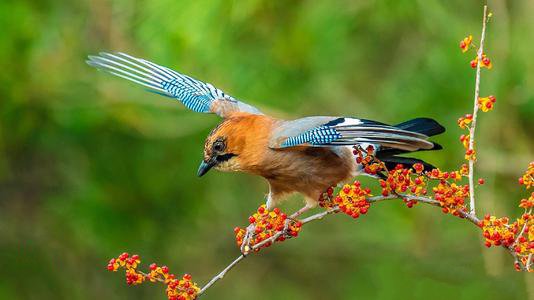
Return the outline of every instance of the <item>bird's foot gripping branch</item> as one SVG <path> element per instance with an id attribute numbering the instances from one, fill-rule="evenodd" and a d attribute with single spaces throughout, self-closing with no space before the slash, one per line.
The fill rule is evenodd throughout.
<path id="1" fill-rule="evenodd" d="M 246 228 L 235 227 L 234 231 L 240 255 L 202 287 L 197 286 L 188 274 L 178 278 L 164 266 L 150 265 L 147 273 L 138 270 L 139 256 L 124 253 L 110 261 L 107 268 L 111 271 L 125 270 L 126 282 L 131 285 L 147 282 L 163 283 L 166 287 L 166 294 L 169 300 L 190 300 L 198 298 L 250 253 L 255 253 L 276 243 L 295 238 L 301 233 L 303 226 L 310 222 L 321 219 L 330 214 L 343 213 L 355 219 L 366 214 L 375 203 L 388 200 L 402 201 L 406 207 L 411 208 L 420 203 L 438 207 L 442 212 L 470 222 L 480 229 L 487 247 L 498 246 L 509 252 L 514 260 L 514 266 L 517 271 L 534 271 L 534 217 L 532 213 L 534 205 L 534 192 L 529 191 L 534 185 L 534 162 L 530 163 L 526 171 L 519 179 L 519 184 L 524 186 L 530 194 L 527 198 L 520 200 L 519 206 L 524 212 L 516 219 L 487 215 L 479 220 L 475 208 L 475 185 L 483 185 L 484 181 L 481 177 L 475 183 L 474 168 L 476 160 L 475 141 L 475 133 L 478 111 L 488 112 L 494 108 L 496 101 L 495 96 L 480 97 L 479 91 L 481 68 L 492 69 L 492 62 L 483 49 L 487 22 L 491 15 L 484 6 L 483 26 L 479 47 L 474 45 L 472 36 L 465 37 L 460 43 L 461 52 L 467 52 L 472 49 L 476 50 L 476 57 L 469 64 L 476 70 L 473 113 L 465 115 L 458 120 L 459 127 L 468 131 L 459 138 L 465 148 L 465 163 L 456 170 L 446 172 L 439 169 L 425 170 L 425 166 L 419 163 L 409 166 L 398 165 L 389 170 L 384 163 L 373 156 L 374 148 L 363 149 L 358 146 L 354 148 L 355 160 L 361 165 L 366 173 L 377 176 L 376 196 L 372 196 L 372 189 L 361 185 L 358 181 L 337 188 L 331 187 L 320 196 L 319 205 L 325 210 L 299 220 L 291 219 L 277 208 L 270 211 L 262 204 L 250 218 Z"/>

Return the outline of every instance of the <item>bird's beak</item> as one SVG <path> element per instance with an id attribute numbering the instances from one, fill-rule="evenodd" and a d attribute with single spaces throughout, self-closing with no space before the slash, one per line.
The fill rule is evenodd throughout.
<path id="1" fill-rule="evenodd" d="M 216 163 L 216 160 L 212 159 L 211 158 L 208 162 L 204 161 L 202 161 L 198 169 L 197 175 L 200 177 L 207 173 Z"/>

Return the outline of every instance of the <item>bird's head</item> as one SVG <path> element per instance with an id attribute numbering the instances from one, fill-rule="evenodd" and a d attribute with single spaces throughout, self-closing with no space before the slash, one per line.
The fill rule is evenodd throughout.
<path id="1" fill-rule="evenodd" d="M 205 142 L 203 160 L 200 165 L 198 171 L 198 177 L 202 176 L 212 168 L 223 171 L 240 171 L 239 156 L 244 142 L 240 134 L 238 134 L 232 124 L 227 124 L 230 122 L 224 122 L 211 131 Z"/>

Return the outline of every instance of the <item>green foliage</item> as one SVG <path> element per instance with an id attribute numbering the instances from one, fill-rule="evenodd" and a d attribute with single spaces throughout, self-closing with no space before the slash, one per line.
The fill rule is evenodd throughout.
<path id="1" fill-rule="evenodd" d="M 477 1 L 354 1 L 178 0 L 18 1 L 7 0 L 0 3 L 0 63 L 0 299 L 164 299 L 159 287 L 126 288 L 118 278 L 104 269 L 108 259 L 123 251 L 138 252 L 145 259 L 164 262 L 177 271 L 190 272 L 201 285 L 239 253 L 234 244 L 232 227 L 245 224 L 247 216 L 262 202 L 268 186 L 261 179 L 239 174 L 211 173 L 199 180 L 195 175 L 206 134 L 218 121 L 216 117 L 190 113 L 178 104 L 88 67 L 84 57 L 102 50 L 119 50 L 149 59 L 207 81 L 269 113 L 288 118 L 319 114 L 357 116 L 393 123 L 420 116 L 437 118 L 449 131 L 438 139 L 446 150 L 419 155 L 445 170 L 462 164 L 463 151 L 458 139 L 457 118 L 471 110 L 475 75 L 469 65 L 470 56 L 462 54 L 457 43 L 470 32 L 478 39 L 482 7 Z M 498 249 L 482 250 L 479 234 L 473 227 L 421 204 L 410 210 L 399 203 L 381 203 L 356 222 L 342 215 L 306 227 L 298 240 L 279 245 L 247 260 L 206 294 L 206 299 L 386 299 L 398 298 L 526 299 L 528 285 L 521 274 L 515 272 L 506 253 Z M 479 192 L 478 210 L 500 215 L 517 215 L 520 193 L 515 181 L 533 157 L 534 74 L 532 1 L 490 2 L 494 17 L 490 24 L 487 48 L 495 69 L 483 72 L 482 94 L 496 94 L 498 101 L 494 112 L 481 115 L 477 141 L 481 148 L 477 172 L 488 182 Z M 297 200 L 283 207 L 287 210 L 297 208 Z"/>

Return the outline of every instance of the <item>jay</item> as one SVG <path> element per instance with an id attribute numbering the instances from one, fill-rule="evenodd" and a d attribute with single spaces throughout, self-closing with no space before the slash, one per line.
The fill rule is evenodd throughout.
<path id="1" fill-rule="evenodd" d="M 320 197 L 327 188 L 343 183 L 362 173 L 362 166 L 358 164 L 352 152 L 354 146 L 360 146 L 364 149 L 371 145 L 375 156 L 389 167 L 399 164 L 410 166 L 416 163 L 422 163 L 427 170 L 433 168 L 430 164 L 417 159 L 399 156 L 406 153 L 425 150 L 439 150 L 442 146 L 427 139 L 432 136 L 445 132 L 445 128 L 431 118 L 418 118 L 392 126 L 380 122 L 357 118 L 333 116 L 314 116 L 291 120 L 284 120 L 269 116 L 252 106 L 237 100 L 216 87 L 152 62 L 122 53 L 101 53 L 97 56 L 89 56 L 87 63 L 101 70 L 141 85 L 158 94 L 177 99 L 188 108 L 196 112 L 217 114 L 223 121 L 213 129 L 205 141 L 203 159 L 198 170 L 198 176 L 204 176 L 211 168 L 222 171 L 237 171 L 258 175 L 266 179 L 269 185 L 269 191 L 266 202 L 267 210 L 276 207 L 285 196 L 295 192 L 304 195 L 305 206 L 290 217 L 294 218 L 317 205 Z"/>

